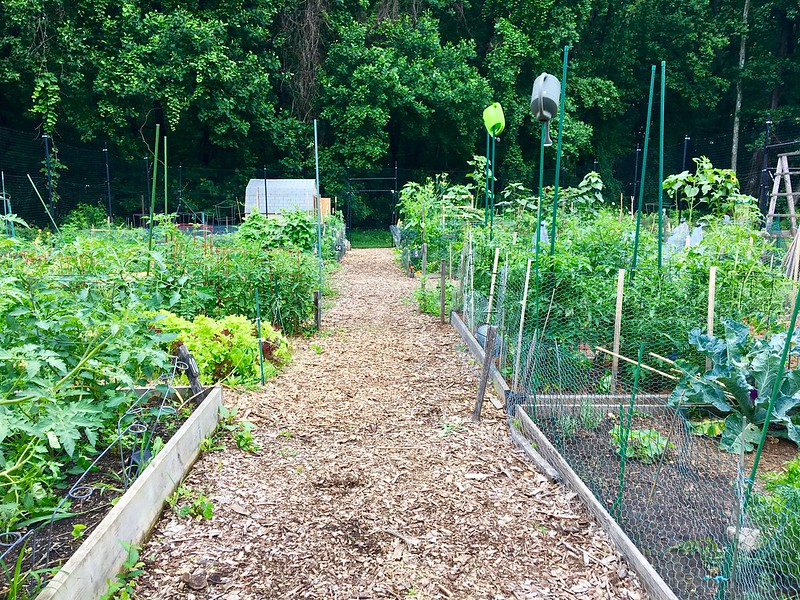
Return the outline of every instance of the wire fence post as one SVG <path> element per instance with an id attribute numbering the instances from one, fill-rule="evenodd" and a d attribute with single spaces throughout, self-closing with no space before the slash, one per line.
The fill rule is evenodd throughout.
<path id="1" fill-rule="evenodd" d="M 612 365 L 610 389 L 611 393 L 616 393 L 618 384 L 619 356 L 623 302 L 625 275 L 626 271 L 619 268 L 617 281 L 616 302 L 614 325 Z"/>
<path id="2" fill-rule="evenodd" d="M 515 357 L 515 363 L 512 387 L 513 391 L 519 391 L 519 377 L 520 359 L 522 351 L 522 343 L 528 294 L 531 269 L 533 259 L 529 258 L 527 262 L 526 273 L 521 306 L 520 320 Z"/>
<path id="3" fill-rule="evenodd" d="M 632 264 L 631 269 L 633 278 L 637 266 L 638 252 L 641 223 L 641 218 L 643 206 L 643 200 L 649 138 L 652 110 L 655 80 L 656 67 L 652 64 L 651 71 L 651 77 L 646 126 L 642 160 L 641 179 L 639 190 L 636 218 L 636 223 Z"/>
<path id="4" fill-rule="evenodd" d="M 446 260 L 442 259 L 440 267 L 440 320 L 441 324 L 445 324 L 446 292 Z"/>
<path id="5" fill-rule="evenodd" d="M 714 329 L 715 311 L 716 280 L 717 270 L 717 266 L 711 266 L 709 272 L 708 302 L 707 309 L 707 334 L 709 337 L 713 336 Z M 706 357 L 706 370 L 710 370 L 712 367 L 712 361 L 710 357 Z"/>

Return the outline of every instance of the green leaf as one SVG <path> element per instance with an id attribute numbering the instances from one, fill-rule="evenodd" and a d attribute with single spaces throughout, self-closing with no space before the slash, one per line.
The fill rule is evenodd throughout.
<path id="1" fill-rule="evenodd" d="M 758 427 L 751 423 L 746 423 L 743 429 L 742 423 L 743 419 L 741 414 L 734 413 L 725 418 L 725 428 L 722 434 L 720 445 L 721 449 L 731 453 L 740 453 L 742 449 L 746 452 L 752 452 L 760 441 L 761 432 Z"/>

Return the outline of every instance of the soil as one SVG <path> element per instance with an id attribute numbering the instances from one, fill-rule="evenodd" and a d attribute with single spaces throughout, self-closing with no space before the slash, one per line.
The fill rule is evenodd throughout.
<path id="1" fill-rule="evenodd" d="M 37 580 L 31 582 L 32 589 L 42 589 L 54 572 L 52 567 L 58 567 L 66 562 L 111 509 L 115 500 L 122 496 L 135 474 L 135 467 L 131 467 L 129 442 L 124 446 L 127 459 L 128 478 L 127 485 L 122 469 L 122 461 L 116 441 L 103 456 L 92 459 L 98 461 L 89 472 L 70 475 L 64 482 L 62 496 L 68 499 L 61 511 L 74 515 L 39 525 L 34 531 L 24 529 L 16 533 L 12 539 L 17 540 L 17 534 L 26 540 L 26 559 L 22 570 L 35 570 L 39 575 Z M 152 433 L 166 442 L 183 422 L 186 417 L 173 416 L 159 421 Z M 153 399 L 141 406 L 143 410 L 160 408 L 160 400 Z M 0 596 L 8 592 L 8 582 L 0 576 Z M 9 564 L 13 564 L 19 551 L 11 547 Z M 9 547 L 0 546 L 0 552 L 5 552 Z M 9 537 L 1 541 L 11 541 Z"/>
<path id="2" fill-rule="evenodd" d="M 486 401 L 480 424 L 469 420 L 477 389 L 478 370 L 452 328 L 418 312 L 409 300 L 418 281 L 404 277 L 388 249 L 349 252 L 335 277 L 339 299 L 324 311 L 322 332 L 313 338 L 296 340 L 294 363 L 259 392 L 225 394 L 226 404 L 252 423 L 259 452 L 243 453 L 227 438 L 227 449 L 204 453 L 183 485 L 199 500 L 201 494 L 214 502 L 212 519 L 181 518 L 166 509 L 142 553 L 146 572 L 137 580 L 135 599 L 244 600 L 283 598 L 420 598 L 425 599 L 644 598 L 640 585 L 572 490 L 545 480 L 511 443 L 505 418 Z"/>
<path id="3" fill-rule="evenodd" d="M 748 478 L 752 467 L 753 453 L 741 457 L 719 450 L 719 440 L 689 435 L 683 428 L 682 421 L 666 416 L 638 416 L 632 420 L 632 430 L 656 429 L 671 445 L 661 461 L 660 457 L 648 463 L 635 459 L 627 459 L 622 476 L 619 456 L 611 444 L 609 432 L 618 422 L 616 415 L 609 414 L 595 429 L 577 429 L 574 435 L 565 435 L 564 428 L 557 419 L 541 424 L 544 432 L 557 446 L 576 472 L 615 518 L 676 594 L 683 598 L 715 598 L 724 551 L 730 539 L 726 529 L 735 524 L 739 501 L 736 482 L 741 482 L 740 469 Z M 769 437 L 758 470 L 760 474 L 778 470 L 799 452 L 795 443 Z M 624 478 L 623 492 L 620 496 L 620 476 Z M 756 487 L 763 486 L 763 478 L 757 478 Z"/>

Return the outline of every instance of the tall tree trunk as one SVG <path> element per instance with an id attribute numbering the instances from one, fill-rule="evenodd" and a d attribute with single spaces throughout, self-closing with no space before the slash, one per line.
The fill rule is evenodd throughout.
<path id="1" fill-rule="evenodd" d="M 740 126 L 740 115 L 742 100 L 742 74 L 745 63 L 746 51 L 746 42 L 748 30 L 748 16 L 750 5 L 750 0 L 745 0 L 744 4 L 742 20 L 742 31 L 740 43 L 737 81 L 732 140 L 731 169 L 735 172 L 737 168 Z"/>

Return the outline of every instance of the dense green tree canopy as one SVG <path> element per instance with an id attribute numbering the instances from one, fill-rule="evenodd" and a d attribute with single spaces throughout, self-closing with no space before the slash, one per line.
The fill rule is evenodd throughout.
<path id="1" fill-rule="evenodd" d="M 313 166 L 313 118 L 320 119 L 324 190 L 341 190 L 344 170 L 374 170 L 395 164 L 416 171 L 463 170 L 470 155 L 483 152 L 482 108 L 495 99 L 504 105 L 507 127 L 498 147 L 499 173 L 508 179 L 530 181 L 538 162 L 539 124 L 532 119 L 528 106 L 533 79 L 544 70 L 560 77 L 563 47 L 570 46 L 564 157 L 567 164 L 598 159 L 608 165 L 642 140 L 651 65 L 667 60 L 667 143 L 676 143 L 686 135 L 731 135 L 739 81 L 742 97 L 740 116 L 745 126 L 764 121 L 767 111 L 775 118 L 800 119 L 798 36 L 800 5 L 796 0 L 747 0 L 750 15 L 743 21 L 745 0 L 643 0 L 634 3 L 588 0 L 567 3 L 550 0 L 155 0 L 4 0 L 0 5 L 0 126 L 51 133 L 60 139 L 99 145 L 108 141 L 116 153 L 138 159 L 149 149 L 155 122 L 170 136 L 170 151 L 186 165 L 218 169 L 251 169 L 267 166 L 273 173 L 294 176 Z M 746 62 L 738 68 L 743 35 Z"/>

